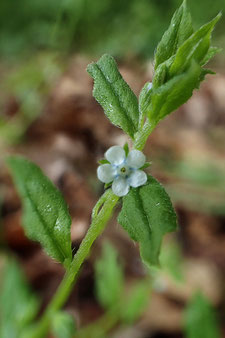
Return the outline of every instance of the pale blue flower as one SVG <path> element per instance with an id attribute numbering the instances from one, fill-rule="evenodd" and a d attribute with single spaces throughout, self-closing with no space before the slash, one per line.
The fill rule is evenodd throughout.
<path id="1" fill-rule="evenodd" d="M 103 164 L 98 167 L 97 172 L 98 179 L 104 183 L 109 183 L 113 182 L 112 187 L 113 193 L 118 196 L 124 196 L 129 192 L 130 186 L 135 188 L 145 184 L 147 180 L 147 176 L 145 172 L 139 169 L 145 164 L 146 158 L 142 152 L 138 150 L 133 150 L 129 152 L 127 156 L 124 149 L 119 146 L 112 146 L 105 152 L 105 157 L 109 163 Z"/>

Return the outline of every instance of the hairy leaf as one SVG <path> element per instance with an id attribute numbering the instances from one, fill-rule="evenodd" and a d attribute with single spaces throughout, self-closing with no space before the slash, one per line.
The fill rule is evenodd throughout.
<path id="1" fill-rule="evenodd" d="M 219 328 L 219 324 L 214 310 L 208 299 L 199 292 L 194 295 L 194 296 L 188 305 L 185 312 L 184 323 L 186 335 L 184 336 L 187 338 L 220 338 L 221 334 Z"/>
<path id="2" fill-rule="evenodd" d="M 7 159 L 7 163 L 10 169 L 16 186 L 22 201 L 23 207 L 23 215 L 22 223 L 25 229 L 27 236 L 31 239 L 40 242 L 48 254 L 66 266 L 70 263 L 72 255 L 70 234 L 71 220 L 67 206 L 61 194 L 51 181 L 46 177 L 38 166 L 24 158 L 19 156 L 12 156 Z"/>
<path id="3" fill-rule="evenodd" d="M 158 88 L 166 82 L 166 78 L 168 69 L 168 60 L 161 64 L 160 64 L 156 71 L 155 70 L 153 81 L 153 85 L 154 89 Z M 171 60 L 172 60 L 172 58 L 168 59 Z"/>
<path id="4" fill-rule="evenodd" d="M 188 10 L 186 5 L 186 1 L 184 1 L 180 7 L 174 14 L 172 18 L 171 23 L 168 29 L 164 34 L 161 40 L 158 45 L 155 56 L 155 70 L 162 63 L 168 59 L 175 54 L 178 48 L 193 32 L 191 16 Z"/>
<path id="5" fill-rule="evenodd" d="M 22 272 L 20 268 L 17 263 L 13 259 L 9 259 L 5 268 L 3 279 L 0 291 L 0 337 L 20 338 L 23 329 L 33 320 L 36 315 L 39 308 L 39 303 L 37 299 L 30 289 L 26 282 Z"/>
<path id="6" fill-rule="evenodd" d="M 103 108 L 106 115 L 112 123 L 121 128 L 131 137 L 133 138 L 134 134 L 137 130 L 139 117 L 138 110 L 138 102 L 136 97 L 128 85 L 124 80 L 118 70 L 115 60 L 110 55 L 104 54 L 96 63 L 92 63 L 88 65 L 87 70 L 94 80 L 94 84 L 93 95 Z"/>
<path id="7" fill-rule="evenodd" d="M 146 113 L 146 108 L 149 106 L 151 98 L 151 94 L 152 84 L 151 82 L 147 82 L 142 89 L 139 96 L 139 128 L 142 128 L 144 121 L 144 120 Z"/>
<path id="8" fill-rule="evenodd" d="M 124 284 L 123 279 L 123 273 L 121 265 L 118 262 L 118 256 L 115 249 L 108 243 L 104 243 L 103 250 L 103 254 L 101 258 L 97 261 L 95 266 L 96 282 L 96 290 L 97 296 L 99 301 L 104 307 L 109 309 L 117 307 L 117 306 L 120 301 Z"/>
<path id="9" fill-rule="evenodd" d="M 138 188 L 132 189 L 130 191 L 127 195 L 123 197 L 123 202 L 122 209 L 117 220 L 129 234 L 131 238 L 139 243 L 142 260 L 149 265 L 159 265 L 159 256 L 161 243 L 164 235 L 169 232 L 175 231 L 177 228 L 177 224 L 176 215 L 168 195 L 162 186 L 157 180 L 150 176 L 148 176 L 147 184 Z"/>
<path id="10" fill-rule="evenodd" d="M 183 72 L 190 64 L 192 60 L 195 60 L 198 64 L 202 65 L 209 50 L 211 41 L 211 36 L 213 28 L 220 18 L 221 14 L 219 13 L 213 20 L 206 24 L 201 27 L 186 40 L 178 50 L 169 71 L 170 78 L 178 74 Z"/>
<path id="11" fill-rule="evenodd" d="M 167 69 L 168 67 L 167 62 L 163 62 L 165 63 L 160 64 L 156 71 L 154 75 L 153 82 L 147 82 L 142 89 L 139 96 L 139 129 L 141 129 L 142 128 L 147 114 L 151 105 L 151 97 L 153 87 L 155 91 L 159 86 L 163 85 L 166 80 Z"/>
<path id="12" fill-rule="evenodd" d="M 192 95 L 193 90 L 199 87 L 200 82 L 203 78 L 201 78 L 202 72 L 203 72 L 200 66 L 193 61 L 189 69 L 183 73 L 174 77 L 163 85 L 156 89 L 152 90 L 150 107 L 149 105 L 147 112 L 148 119 L 154 124 L 158 124 L 156 123 L 172 112 L 187 101 Z"/>
<path id="13" fill-rule="evenodd" d="M 158 47 L 155 58 L 155 70 L 152 89 L 149 93 L 146 90 L 146 84 L 141 91 L 141 107 L 140 111 L 141 123 L 147 115 L 154 127 L 159 121 L 167 115 L 175 110 L 190 98 L 194 89 L 199 87 L 200 82 L 204 80 L 206 74 L 214 74 L 210 70 L 202 68 L 220 49 L 215 47 L 210 47 L 212 30 L 217 22 L 220 18 L 221 14 L 219 14 L 211 21 L 192 34 L 191 22 L 190 15 L 187 11 L 185 1 L 174 16 L 170 27 L 163 37 Z M 174 38 L 176 41 L 173 43 L 168 42 Z M 175 39 L 176 35 L 180 36 L 180 40 Z M 175 34 L 174 28 L 179 27 Z M 184 29 L 187 24 L 187 30 Z"/>

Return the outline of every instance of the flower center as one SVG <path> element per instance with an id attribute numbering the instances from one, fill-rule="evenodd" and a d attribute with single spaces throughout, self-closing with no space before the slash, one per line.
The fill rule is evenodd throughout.
<path id="1" fill-rule="evenodd" d="M 117 167 L 117 175 L 124 178 L 128 178 L 130 174 L 131 170 L 131 168 L 130 167 L 125 164 L 127 163 L 125 163 L 121 164 L 121 165 Z"/>

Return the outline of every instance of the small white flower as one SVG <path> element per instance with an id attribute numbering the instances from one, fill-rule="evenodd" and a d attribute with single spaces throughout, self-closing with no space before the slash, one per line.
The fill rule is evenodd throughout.
<path id="1" fill-rule="evenodd" d="M 130 151 L 127 157 L 125 151 L 122 147 L 118 146 L 112 146 L 105 152 L 105 158 L 111 163 L 104 164 L 99 166 L 97 170 L 97 175 L 100 181 L 104 183 L 108 183 L 112 182 L 112 189 L 114 194 L 121 197 L 125 195 L 129 192 L 130 186 L 135 188 L 145 184 L 147 180 L 147 176 L 145 172 L 139 169 L 144 165 L 146 160 L 145 155 L 141 151 L 135 150 Z"/>

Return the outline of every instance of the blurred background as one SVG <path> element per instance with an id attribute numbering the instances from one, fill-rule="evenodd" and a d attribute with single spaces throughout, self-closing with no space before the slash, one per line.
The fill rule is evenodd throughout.
<path id="1" fill-rule="evenodd" d="M 63 268 L 46 256 L 38 245 L 25 237 L 21 224 L 21 205 L 3 160 L 6 154 L 22 154 L 40 166 L 62 192 L 68 204 L 72 218 L 72 240 L 75 253 L 88 228 L 92 208 L 103 191 L 103 187 L 96 177 L 97 160 L 101 158 L 108 147 L 115 144 L 123 145 L 127 140 L 121 131 L 109 123 L 101 108 L 92 97 L 92 80 L 86 72 L 87 64 L 98 59 L 104 52 L 114 56 L 125 79 L 137 95 L 145 82 L 151 80 L 153 73 L 152 63 L 155 49 L 175 10 L 180 4 L 181 0 L 94 0 L 21 0 L 19 5 L 10 0 L 1 0 L 0 5 L 0 247 L 0 283 L 4 278 L 3 270 L 8 254 L 12 254 L 19 263 L 26 278 L 41 302 L 41 313 L 54 293 L 64 273 Z M 207 336 L 195 332 L 193 336 L 186 328 L 187 309 L 191 307 L 196 290 L 200 292 L 211 305 L 221 335 L 210 334 L 207 338 L 225 337 L 225 304 L 224 291 L 225 269 L 225 102 L 225 51 L 223 50 L 209 65 L 217 74 L 213 76 L 208 76 L 202 86 L 184 106 L 160 123 L 147 142 L 145 153 L 152 163 L 149 172 L 164 184 L 177 211 L 180 228 L 177 234 L 166 237 L 162 259 L 162 271 L 154 273 L 147 271 L 140 261 L 138 248 L 118 225 L 115 216 L 102 237 L 95 244 L 91 255 L 82 268 L 77 285 L 65 307 L 74 316 L 78 327 L 83 327 L 100 319 L 107 311 L 96 293 L 96 278 L 95 264 L 102 256 L 103 241 L 109 241 L 116 251 L 123 269 L 126 291 L 135 283 L 151 279 L 149 286 L 151 297 L 146 290 L 147 303 L 138 317 L 125 325 L 122 320 L 112 324 L 101 337 L 136 338 L 179 338 L 183 337 L 200 338 Z M 221 0 L 187 0 L 196 28 L 213 18 L 220 11 L 225 11 L 225 2 Z M 223 48 L 225 44 L 224 15 L 214 30 L 213 45 Z M 199 318 L 202 326 L 207 325 L 207 320 Z M 95 337 L 100 338 L 100 332 Z"/>

